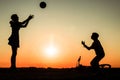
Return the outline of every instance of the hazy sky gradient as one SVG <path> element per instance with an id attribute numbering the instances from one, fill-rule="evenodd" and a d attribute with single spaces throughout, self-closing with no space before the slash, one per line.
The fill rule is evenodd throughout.
<path id="1" fill-rule="evenodd" d="M 20 67 L 26 67 L 30 66 L 41 67 L 72 67 L 76 66 L 77 59 L 80 55 L 82 56 L 81 63 L 81 64 L 86 65 L 91 65 L 89 64 L 94 55 L 95 54 L 93 50 L 89 51 L 84 48 L 81 44 L 81 40 L 85 40 L 87 45 L 91 45 L 92 41 L 90 38 L 92 32 L 98 32 L 100 36 L 99 39 L 100 40 L 102 44 L 106 54 L 105 58 L 100 62 L 103 63 L 108 63 L 112 65 L 112 67 L 120 67 L 120 42 L 119 44 L 120 38 L 120 0 L 0 0 L 0 33 L 1 31 L 0 38 L 0 67 L 10 67 L 11 48 L 8 44 L 8 39 L 11 33 L 11 29 L 9 23 L 11 15 L 15 13 L 19 15 L 19 21 L 22 21 L 26 19 L 30 14 L 34 14 L 34 19 L 32 19 L 26 28 L 20 30 L 20 48 L 18 49 L 17 62 L 17 66 Z M 44 53 L 44 48 L 50 44 L 52 43 L 58 50 L 58 53 L 51 57 Z M 41 9 L 38 4 L 42 1 L 44 1 L 47 3 L 47 7 L 45 9 Z"/>

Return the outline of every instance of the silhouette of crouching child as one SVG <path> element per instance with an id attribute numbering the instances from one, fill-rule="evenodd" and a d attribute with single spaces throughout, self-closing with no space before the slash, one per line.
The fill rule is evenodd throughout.
<path id="1" fill-rule="evenodd" d="M 97 70 L 99 69 L 99 63 L 100 61 L 105 55 L 103 48 L 99 40 L 98 41 L 99 34 L 95 32 L 93 34 L 92 32 L 91 38 L 93 41 L 92 45 L 89 47 L 86 45 L 84 41 L 81 42 L 84 47 L 89 50 L 94 49 L 94 50 L 96 54 L 96 55 L 90 63 L 92 68 L 92 69 Z"/>
<path id="2" fill-rule="evenodd" d="M 33 18 L 33 15 L 30 15 L 27 19 L 22 22 L 19 22 L 19 16 L 18 18 L 17 14 L 13 14 L 11 17 L 10 25 L 12 30 L 12 32 L 8 40 L 9 40 L 8 43 L 11 47 L 12 51 L 11 62 L 11 68 L 14 69 L 16 68 L 16 60 L 17 50 L 19 47 L 19 32 L 20 28 L 24 28 L 28 25 L 29 21 Z"/>

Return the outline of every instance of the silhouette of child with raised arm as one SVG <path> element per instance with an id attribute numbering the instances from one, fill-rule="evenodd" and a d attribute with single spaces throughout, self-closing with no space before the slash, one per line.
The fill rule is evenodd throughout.
<path id="1" fill-rule="evenodd" d="M 11 17 L 10 25 L 11 25 L 12 32 L 8 40 L 9 40 L 8 44 L 10 45 L 12 50 L 11 63 L 11 68 L 14 69 L 16 68 L 16 58 L 17 52 L 17 48 L 19 48 L 19 32 L 20 28 L 24 28 L 28 25 L 29 21 L 33 18 L 33 15 L 30 15 L 27 19 L 22 22 L 19 22 L 19 16 L 18 18 L 17 14 L 13 14 Z"/>
<path id="2" fill-rule="evenodd" d="M 99 40 L 98 41 L 99 34 L 95 32 L 93 34 L 92 32 L 91 40 L 92 38 L 93 42 L 91 46 L 89 47 L 86 45 L 84 41 L 82 41 L 83 46 L 89 50 L 92 49 L 96 50 L 95 51 L 96 55 L 93 59 L 90 64 L 91 64 L 91 65 L 94 70 L 98 70 L 99 68 L 99 63 L 100 61 L 105 55 L 103 48 Z"/>

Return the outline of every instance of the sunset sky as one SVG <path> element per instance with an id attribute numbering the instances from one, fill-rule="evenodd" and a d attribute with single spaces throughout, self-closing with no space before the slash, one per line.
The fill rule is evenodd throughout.
<path id="1" fill-rule="evenodd" d="M 93 31 L 94 32 L 98 32 L 100 36 L 99 39 L 100 40 L 105 52 L 106 56 L 100 62 L 101 64 L 106 63 L 111 64 L 112 67 L 120 67 L 120 13 L 120 0 L 4 0 L 0 0 L 0 52 L 0 67 L 10 67 L 11 50 L 11 46 L 8 45 L 8 39 L 11 33 L 11 28 L 9 23 L 11 15 L 16 13 L 19 17 L 19 21 L 23 21 L 31 14 L 35 15 L 34 16 L 34 17 L 30 22 L 26 28 L 22 28 L 19 33 L 20 33 L 20 48 L 18 48 L 17 61 L 17 67 L 44 67 L 63 68 L 74 67 L 76 66 L 78 57 L 81 56 L 81 61 L 79 62 L 83 65 L 89 66 L 92 59 L 95 55 L 95 52 L 92 50 L 89 51 L 86 49 L 81 45 L 81 41 L 84 40 L 89 47 L 93 41 L 92 41 L 90 37 Z M 39 2 L 44 1 L 47 3 L 47 7 L 43 9 L 39 7 Z"/>

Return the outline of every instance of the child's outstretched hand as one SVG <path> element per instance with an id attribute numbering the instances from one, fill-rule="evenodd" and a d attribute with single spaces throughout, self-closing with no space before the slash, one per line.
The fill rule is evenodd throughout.
<path id="1" fill-rule="evenodd" d="M 28 18 L 29 20 L 33 18 L 34 16 L 35 15 L 30 15 Z"/>
<path id="2" fill-rule="evenodd" d="M 81 41 L 82 44 L 85 45 L 85 41 Z"/>

